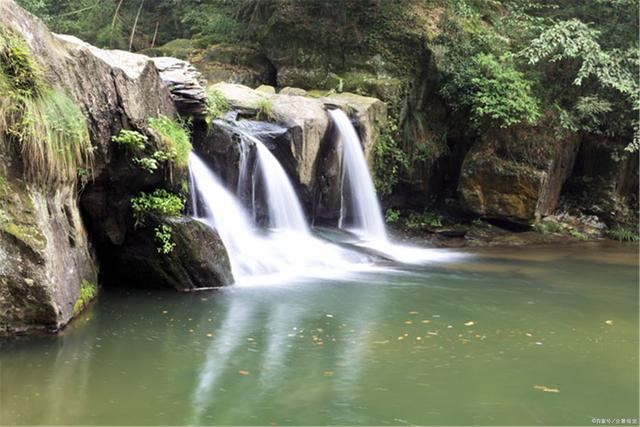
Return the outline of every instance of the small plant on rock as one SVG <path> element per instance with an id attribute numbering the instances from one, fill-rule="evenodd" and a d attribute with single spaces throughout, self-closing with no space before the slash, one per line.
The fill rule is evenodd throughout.
<path id="1" fill-rule="evenodd" d="M 133 211 L 133 215 L 137 225 L 143 225 L 148 215 L 171 216 L 178 216 L 183 211 L 185 204 L 183 198 L 175 194 L 169 192 L 163 189 L 156 189 L 153 193 L 149 194 L 141 192 L 139 196 L 131 199 L 131 204 Z"/>
<path id="2" fill-rule="evenodd" d="M 186 130 L 184 125 L 164 116 L 149 119 L 149 126 L 157 135 L 162 146 L 161 150 L 171 161 L 175 165 L 181 168 L 185 168 L 188 163 L 188 157 L 192 148 L 188 131 Z"/>
<path id="3" fill-rule="evenodd" d="M 270 121 L 274 120 L 273 105 L 271 99 L 267 98 L 262 98 L 256 103 L 256 107 L 257 111 L 256 118 L 259 120 Z"/>
<path id="4" fill-rule="evenodd" d="M 134 152 L 143 151 L 146 147 L 148 140 L 147 136 L 136 131 L 122 129 L 117 136 L 113 136 L 112 139 L 113 142 L 130 150 Z"/>
<path id="5" fill-rule="evenodd" d="M 172 240 L 172 231 L 171 227 L 163 224 L 154 229 L 155 239 L 158 253 L 165 254 L 170 254 L 174 249 L 176 245 Z"/>

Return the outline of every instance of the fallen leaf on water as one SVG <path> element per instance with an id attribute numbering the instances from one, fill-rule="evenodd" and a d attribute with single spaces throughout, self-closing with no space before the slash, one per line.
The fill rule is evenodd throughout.
<path id="1" fill-rule="evenodd" d="M 534 385 L 533 388 L 536 389 L 540 390 L 544 392 L 555 393 L 559 393 L 559 389 L 553 388 L 548 387 L 544 385 Z"/>
<path id="2" fill-rule="evenodd" d="M 608 325 L 613 325 L 613 320 L 607 320 L 604 322 Z"/>
<path id="3" fill-rule="evenodd" d="M 474 321 L 470 321 L 463 324 L 466 326 L 471 326 L 475 324 L 475 322 Z"/>
<path id="4" fill-rule="evenodd" d="M 400 336 L 399 335 L 398 340 L 402 340 L 406 337 L 403 336 Z"/>
<path id="5" fill-rule="evenodd" d="M 329 370 L 325 371 L 324 370 L 323 374 L 325 377 L 329 377 L 334 375 L 334 372 Z"/>
<path id="6" fill-rule="evenodd" d="M 427 319 L 423 320 L 420 322 L 424 324 L 430 323 L 430 320 L 425 320 Z"/>
<path id="7" fill-rule="evenodd" d="M 410 320 L 407 320 L 403 322 L 406 324 L 410 324 L 414 323 Z"/>
<path id="8" fill-rule="evenodd" d="M 206 336 L 209 337 L 213 337 L 213 334 L 209 333 L 207 333 Z"/>
<path id="9" fill-rule="evenodd" d="M 251 375 L 250 374 L 250 372 L 249 371 L 241 370 L 239 372 L 240 375 L 245 376 Z"/>
<path id="10" fill-rule="evenodd" d="M 408 313 L 414 315 L 417 314 L 419 313 L 416 311 L 411 311 Z"/>
<path id="11" fill-rule="evenodd" d="M 333 315 L 331 314 L 326 314 L 326 317 L 329 318 L 333 318 Z"/>
<path id="12" fill-rule="evenodd" d="M 428 335 L 437 336 L 438 334 L 438 332 L 436 331 L 428 331 L 428 333 L 427 331 Z"/>
<path id="13" fill-rule="evenodd" d="M 161 313 L 166 314 L 169 312 L 166 310 L 165 310 Z"/>
<path id="14" fill-rule="evenodd" d="M 385 340 L 383 341 L 375 341 L 372 343 L 377 344 L 386 344 L 390 341 L 389 340 Z"/>
<path id="15" fill-rule="evenodd" d="M 524 334 L 528 337 L 532 337 L 532 334 L 530 333 L 526 333 Z"/>
<path id="16" fill-rule="evenodd" d="M 254 338 L 250 337 L 248 337 L 247 340 L 248 341 L 253 342 L 251 341 L 255 341 Z"/>

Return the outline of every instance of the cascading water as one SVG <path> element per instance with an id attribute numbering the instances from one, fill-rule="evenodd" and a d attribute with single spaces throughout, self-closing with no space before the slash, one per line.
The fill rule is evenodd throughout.
<path id="1" fill-rule="evenodd" d="M 301 233 L 306 235 L 310 235 L 310 231 L 302 208 L 294 189 L 283 168 L 266 146 L 256 138 L 250 135 L 246 134 L 244 136 L 254 143 L 256 148 L 258 165 L 265 187 L 267 199 L 267 204 L 269 212 L 270 226 L 275 229 L 281 231 L 291 231 Z"/>
<path id="2" fill-rule="evenodd" d="M 341 224 L 348 212 L 353 218 L 353 232 L 363 239 L 380 243 L 387 242 L 388 238 L 381 209 L 367 165 L 359 138 L 347 115 L 340 109 L 328 111 L 339 132 L 342 145 L 342 191 Z M 348 188 L 350 198 L 344 197 Z"/>
<path id="3" fill-rule="evenodd" d="M 275 228 L 270 230 L 260 230 L 255 227 L 245 209 L 234 195 L 230 193 L 197 155 L 190 153 L 189 165 L 192 181 L 191 186 L 193 193 L 192 198 L 196 206 L 193 212 L 199 212 L 201 220 L 217 230 L 227 250 L 236 282 L 243 283 L 259 282 L 264 276 L 299 276 L 334 277 L 354 268 L 358 264 L 366 263 L 371 257 L 353 252 L 314 237 L 311 233 L 305 219 L 300 203 L 286 174 L 279 163 L 262 142 L 251 136 L 244 134 L 256 147 L 258 160 L 269 206 L 270 222 Z M 196 205 L 202 201 L 202 210 Z"/>

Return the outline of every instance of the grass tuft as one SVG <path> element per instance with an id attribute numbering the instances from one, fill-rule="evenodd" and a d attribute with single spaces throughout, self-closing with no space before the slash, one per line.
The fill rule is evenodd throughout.
<path id="1" fill-rule="evenodd" d="M 149 128 L 154 131 L 158 137 L 163 151 L 173 160 L 173 164 L 180 168 L 186 168 L 188 164 L 188 157 L 192 148 L 188 132 L 183 125 L 164 116 L 149 119 Z"/>

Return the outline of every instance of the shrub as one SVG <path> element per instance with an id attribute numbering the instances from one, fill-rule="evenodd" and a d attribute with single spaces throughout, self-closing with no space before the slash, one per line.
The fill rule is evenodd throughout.
<path id="1" fill-rule="evenodd" d="M 628 227 L 617 226 L 617 227 L 611 229 L 607 231 L 607 236 L 612 239 L 624 242 L 635 242 L 640 241 L 640 235 L 637 229 L 632 228 Z"/>
<path id="2" fill-rule="evenodd" d="M 145 170 L 150 173 L 151 173 L 155 172 L 158 168 L 158 163 L 156 159 L 151 157 L 145 157 L 141 158 L 135 157 L 133 159 L 134 164 Z"/>
<path id="3" fill-rule="evenodd" d="M 157 135 L 162 146 L 162 151 L 169 156 L 174 164 L 181 168 L 188 166 L 188 157 L 192 148 L 188 132 L 183 125 L 164 116 L 156 118 L 149 118 L 149 126 Z"/>
<path id="4" fill-rule="evenodd" d="M 516 70 L 510 62 L 508 56 L 498 59 L 491 54 L 480 54 L 475 57 L 474 63 L 475 67 L 475 75 L 470 79 L 475 88 L 472 106 L 472 119 L 478 126 L 488 119 L 496 123 L 501 127 L 506 127 L 523 122 L 534 124 L 540 117 L 537 100 L 531 95 L 531 83 L 525 79 L 523 74 Z"/>
<path id="5" fill-rule="evenodd" d="M 115 143 L 128 149 L 132 151 L 143 151 L 146 147 L 148 140 L 147 136 L 136 131 L 121 129 L 117 136 L 113 136 L 111 140 Z"/>
<path id="6" fill-rule="evenodd" d="M 380 195 L 385 196 L 391 194 L 398 182 L 402 168 L 408 168 L 408 159 L 406 153 L 401 149 L 400 142 L 399 131 L 395 120 L 390 119 L 387 127 L 382 130 L 379 138 L 373 149 L 373 175 L 375 186 Z"/>
<path id="7" fill-rule="evenodd" d="M 163 189 L 156 189 L 151 195 L 141 191 L 139 196 L 131 199 L 131 204 L 133 211 L 133 215 L 137 225 L 143 225 L 147 216 L 153 214 L 161 216 L 178 216 L 183 210 L 185 205 L 183 198 L 175 194 L 169 192 Z"/>
<path id="8" fill-rule="evenodd" d="M 176 245 L 172 240 L 172 230 L 169 226 L 162 224 L 154 229 L 155 239 L 158 253 L 164 254 L 168 254 L 172 252 Z"/>
<path id="9" fill-rule="evenodd" d="M 399 222 L 400 217 L 400 212 L 396 209 L 390 208 L 385 211 L 385 222 L 390 224 Z"/>

